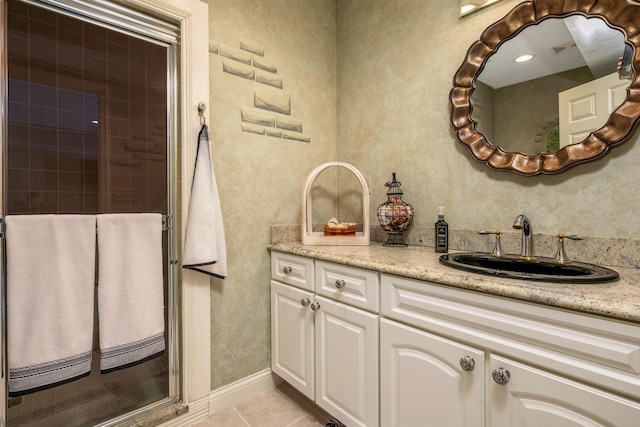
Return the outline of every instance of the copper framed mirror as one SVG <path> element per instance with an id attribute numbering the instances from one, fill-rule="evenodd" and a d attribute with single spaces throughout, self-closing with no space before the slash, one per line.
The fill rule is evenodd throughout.
<path id="1" fill-rule="evenodd" d="M 493 169 L 513 172 L 527 176 L 542 174 L 557 174 L 579 164 L 601 158 L 614 147 L 626 141 L 634 132 L 640 118 L 640 79 L 636 71 L 640 66 L 640 3 L 630 0 L 533 0 L 518 4 L 506 16 L 483 31 L 479 40 L 472 44 L 453 79 L 453 87 L 450 93 L 451 123 L 457 139 L 475 159 Z M 562 105 L 558 105 L 559 115 L 550 114 L 543 120 L 537 120 L 538 132 L 527 137 L 538 144 L 529 152 L 516 145 L 511 148 L 495 141 L 497 135 L 503 136 L 497 124 L 493 129 L 481 122 L 482 105 L 473 99 L 481 94 L 483 80 L 491 82 L 489 68 L 504 69 L 500 57 L 502 50 L 506 52 L 521 39 L 537 40 L 543 38 L 540 34 L 553 32 L 552 28 L 565 28 L 574 36 L 571 26 L 582 25 L 580 21 L 586 21 L 599 27 L 596 31 L 605 31 L 609 43 L 616 42 L 615 49 L 611 45 L 589 46 L 589 40 L 594 39 L 592 25 L 580 41 L 579 35 L 572 40 L 550 41 L 539 55 L 566 55 L 590 56 L 584 49 L 607 54 L 604 70 L 596 71 L 589 59 L 575 70 L 564 69 L 559 72 L 586 72 L 598 80 L 605 73 L 617 89 L 609 89 L 605 95 L 582 95 L 565 98 Z M 576 131 L 568 130 L 571 124 L 596 113 L 596 98 L 608 99 L 608 112 L 600 115 L 602 122 Z M 629 77 L 623 79 L 618 70 L 618 57 L 623 56 L 625 45 L 630 47 L 632 69 Z M 507 120 L 507 126 L 513 129 L 522 128 L 532 121 L 530 113 L 525 113 L 524 118 Z M 501 75 L 493 80 L 504 83 L 511 77 L 522 77 L 528 74 L 523 67 Z M 540 98 L 540 91 L 527 94 L 530 98 Z M 506 139 L 518 142 L 522 136 L 510 136 Z M 564 141 L 551 150 L 556 138 Z M 562 73 L 562 80 L 576 80 L 573 73 L 569 79 Z M 507 104 L 506 110 L 511 110 L 514 104 Z M 556 132 L 568 136 L 557 137 Z M 536 30 L 538 34 L 525 35 Z M 610 101 L 617 96 L 618 102 Z"/>

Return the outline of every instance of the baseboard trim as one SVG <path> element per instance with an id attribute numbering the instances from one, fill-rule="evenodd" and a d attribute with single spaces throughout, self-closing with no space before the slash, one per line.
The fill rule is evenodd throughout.
<path id="1" fill-rule="evenodd" d="M 187 427 L 192 426 L 212 415 L 234 406 L 243 401 L 251 398 L 261 393 L 274 388 L 284 381 L 268 368 L 228 385 L 213 391 L 207 396 L 196 401 L 193 401 L 188 404 L 188 412 L 180 416 L 162 424 L 158 427 Z"/>
<path id="2" fill-rule="evenodd" d="M 212 415 L 229 408 L 256 395 L 274 388 L 282 382 L 282 379 L 272 373 L 271 369 L 268 368 L 231 384 L 212 391 L 209 396 L 209 414 Z"/>

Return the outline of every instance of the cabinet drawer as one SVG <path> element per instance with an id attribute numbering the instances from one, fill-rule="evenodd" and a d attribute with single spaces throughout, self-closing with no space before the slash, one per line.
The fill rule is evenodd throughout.
<path id="1" fill-rule="evenodd" d="M 271 275 L 273 280 L 292 285 L 313 292 L 314 290 L 313 259 L 285 253 L 277 252 L 272 252 L 271 257 Z"/>
<path id="2" fill-rule="evenodd" d="M 550 366 L 557 371 L 635 396 L 640 394 L 640 327 L 636 325 L 559 310 L 470 291 L 459 290 L 451 287 L 386 275 L 381 276 L 382 301 L 381 314 L 420 328 L 510 355 L 540 366 Z"/>
<path id="3" fill-rule="evenodd" d="M 343 265 L 320 261 L 316 261 L 315 272 L 316 270 L 317 294 L 360 308 L 373 312 L 378 313 L 380 305 L 379 300 L 380 289 L 378 272 Z"/>

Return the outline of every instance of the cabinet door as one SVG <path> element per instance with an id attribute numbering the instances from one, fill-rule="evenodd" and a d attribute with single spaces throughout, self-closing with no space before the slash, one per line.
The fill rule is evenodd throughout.
<path id="1" fill-rule="evenodd" d="M 546 426 L 560 427 L 597 426 L 634 427 L 640 424 L 640 404 L 589 386 L 516 362 L 492 354 L 490 362 L 492 373 L 496 370 L 508 371 L 508 383 L 500 385 L 491 379 L 489 415 L 491 427 Z M 503 375 L 505 382 L 507 377 Z"/>
<path id="2" fill-rule="evenodd" d="M 381 427 L 406 426 L 448 426 L 467 427 L 484 426 L 484 389 L 485 379 L 484 352 L 419 330 L 384 319 L 380 323 L 380 349 Z M 461 359 L 464 359 L 466 371 L 462 366 Z"/>
<path id="3" fill-rule="evenodd" d="M 313 302 L 313 294 L 275 281 L 271 281 L 271 366 L 273 371 L 308 397 L 314 400 L 314 321 L 313 312 L 310 307 Z"/>
<path id="4" fill-rule="evenodd" d="M 316 313 L 315 323 L 316 329 L 316 403 L 349 427 L 364 426 L 374 427 L 379 425 L 378 404 L 379 388 L 378 361 L 378 339 L 379 335 L 378 316 L 320 297 L 315 297 L 320 306 Z"/>

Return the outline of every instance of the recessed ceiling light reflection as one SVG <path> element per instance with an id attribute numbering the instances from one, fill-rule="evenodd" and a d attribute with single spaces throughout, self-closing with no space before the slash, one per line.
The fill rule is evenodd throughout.
<path id="1" fill-rule="evenodd" d="M 529 61 L 534 58 L 534 55 L 530 54 L 524 54 L 526 55 L 522 55 L 514 59 L 514 62 L 519 63 L 525 62 Z"/>
<path id="2" fill-rule="evenodd" d="M 461 13 L 464 14 L 469 12 L 475 9 L 476 7 L 475 5 L 471 4 L 466 4 L 461 7 Z"/>

